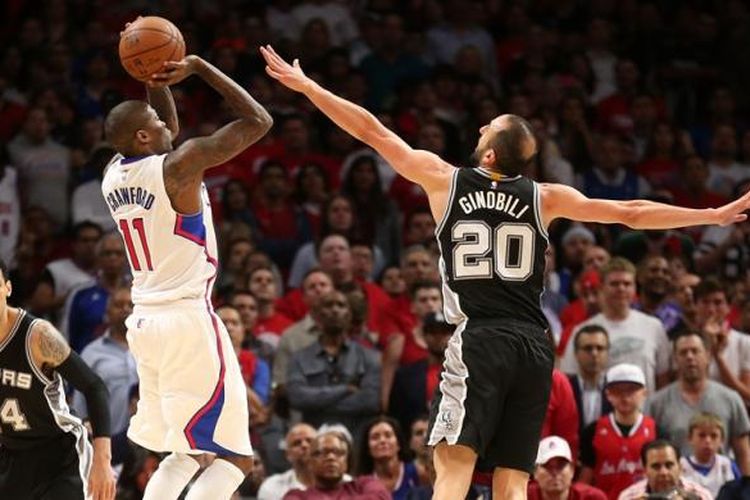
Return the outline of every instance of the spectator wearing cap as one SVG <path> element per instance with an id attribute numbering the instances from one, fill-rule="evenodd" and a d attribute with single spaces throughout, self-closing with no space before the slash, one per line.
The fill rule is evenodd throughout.
<path id="1" fill-rule="evenodd" d="M 716 414 L 723 422 L 727 431 L 722 444 L 724 450 L 731 446 L 737 463 L 744 476 L 750 475 L 750 443 L 748 439 L 750 424 L 745 406 L 739 394 L 733 390 L 708 378 L 709 352 L 706 339 L 694 331 L 687 331 L 676 337 L 673 342 L 673 357 L 677 375 L 677 380 L 659 391 L 648 399 L 647 411 L 665 430 L 676 447 L 684 454 L 689 453 L 688 433 L 690 419 L 696 414 L 702 412 Z"/>
<path id="2" fill-rule="evenodd" d="M 573 341 L 577 367 L 577 371 L 568 375 L 578 411 L 579 419 L 579 435 L 582 435 L 585 427 L 596 422 L 600 417 L 612 411 L 612 406 L 604 395 L 604 391 L 606 367 L 608 362 L 609 340 L 606 329 L 599 325 L 591 324 L 578 330 Z"/>
<path id="3" fill-rule="evenodd" d="M 535 481 L 529 482 L 527 492 L 528 500 L 606 500 L 606 496 L 601 490 L 580 482 L 573 482 L 574 470 L 573 459 L 569 445 L 563 438 L 556 436 L 549 436 L 540 441 L 534 474 Z"/>
<path id="4" fill-rule="evenodd" d="M 610 500 L 616 500 L 621 492 L 642 475 L 640 453 L 643 446 L 657 437 L 656 424 L 653 418 L 643 415 L 641 408 L 645 400 L 645 377 L 642 371 L 637 365 L 622 363 L 607 370 L 605 392 L 607 399 L 614 408 L 612 412 L 599 418 L 596 422 L 586 427 L 582 435 L 581 446 L 581 461 L 583 465 L 580 479 L 603 490 Z"/>
<path id="5" fill-rule="evenodd" d="M 400 367 L 396 372 L 391 397 L 390 414 L 396 418 L 402 426 L 409 426 L 414 419 L 426 412 L 440 380 L 440 374 L 448 342 L 456 327 L 448 323 L 442 313 L 431 311 L 423 317 L 420 335 L 425 345 L 428 354 L 426 358 Z"/>
<path id="6" fill-rule="evenodd" d="M 566 306 L 561 312 L 560 319 L 563 330 L 556 349 L 557 356 L 562 356 L 565 352 L 568 343 L 576 327 L 584 321 L 600 312 L 599 299 L 599 292 L 601 288 L 601 278 L 598 270 L 592 269 L 588 269 L 580 274 L 575 284 L 575 293 L 578 298 Z"/>
<path id="7" fill-rule="evenodd" d="M 658 439 L 643 446 L 641 453 L 641 460 L 647 476 L 629 487 L 619 494 L 618 500 L 637 500 L 649 498 L 708 500 L 713 498 L 710 492 L 701 486 L 683 476 L 680 464 L 680 454 L 677 447 L 666 440 Z"/>
<path id="8" fill-rule="evenodd" d="M 638 365 L 645 373 L 646 387 L 651 392 L 667 383 L 669 378 L 670 358 L 669 341 L 663 326 L 658 319 L 631 308 L 635 295 L 635 267 L 628 261 L 619 257 L 611 259 L 602 271 L 603 285 L 600 297 L 601 312 L 584 322 L 581 326 L 595 324 L 603 326 L 608 332 L 610 344 L 608 367 L 621 363 L 630 363 Z M 569 342 L 559 368 L 568 373 L 574 373 L 576 369 L 576 361 L 573 347 Z"/>
<path id="9" fill-rule="evenodd" d="M 579 224 L 575 224 L 568 229 L 564 234 L 561 240 L 562 248 L 562 267 L 559 271 L 560 287 L 560 293 L 570 297 L 575 277 L 579 274 L 583 267 L 583 261 L 586 251 L 595 244 L 595 236 L 589 229 L 584 226 Z"/>

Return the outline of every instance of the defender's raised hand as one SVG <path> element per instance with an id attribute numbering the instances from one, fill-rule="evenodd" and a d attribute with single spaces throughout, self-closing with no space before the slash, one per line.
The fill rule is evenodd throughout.
<path id="1" fill-rule="evenodd" d="M 313 81 L 305 75 L 300 66 L 298 59 L 295 59 L 291 65 L 278 55 L 270 45 L 260 46 L 260 51 L 267 64 L 266 69 L 268 75 L 277 80 L 287 87 L 298 92 L 304 93 Z"/>

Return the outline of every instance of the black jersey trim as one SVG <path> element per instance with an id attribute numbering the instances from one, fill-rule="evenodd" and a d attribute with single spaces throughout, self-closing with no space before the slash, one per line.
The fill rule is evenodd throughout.
<path id="1" fill-rule="evenodd" d="M 16 320 L 11 328 L 7 337 L 3 341 L 0 345 L 0 352 L 4 350 L 11 341 L 17 332 L 23 319 L 26 315 L 26 313 L 23 309 L 19 309 L 19 313 Z"/>
<path id="2" fill-rule="evenodd" d="M 542 235 L 547 241 L 548 246 L 549 244 L 549 236 L 545 227 L 542 222 L 542 210 L 541 195 L 538 183 L 534 181 L 530 181 L 532 182 L 535 218 L 538 229 Z"/>
<path id="3" fill-rule="evenodd" d="M 53 381 L 46 377 L 40 367 L 36 365 L 31 354 L 32 351 L 31 346 L 31 333 L 35 324 L 41 320 L 35 318 L 31 323 L 27 329 L 25 341 L 25 352 L 27 359 L 29 365 L 36 376 L 39 380 L 45 387 L 50 385 Z"/>
<path id="4" fill-rule="evenodd" d="M 448 197 L 444 213 L 439 223 L 436 227 L 435 231 L 435 235 L 438 241 L 442 230 L 451 213 L 457 185 L 458 181 L 459 168 L 455 168 L 451 178 Z"/>

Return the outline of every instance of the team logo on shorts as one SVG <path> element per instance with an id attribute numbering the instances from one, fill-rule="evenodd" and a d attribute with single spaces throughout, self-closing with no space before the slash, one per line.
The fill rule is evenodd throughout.
<path id="1" fill-rule="evenodd" d="M 454 429 L 453 416 L 451 410 L 445 410 L 439 414 L 440 421 L 445 429 L 450 431 Z"/>

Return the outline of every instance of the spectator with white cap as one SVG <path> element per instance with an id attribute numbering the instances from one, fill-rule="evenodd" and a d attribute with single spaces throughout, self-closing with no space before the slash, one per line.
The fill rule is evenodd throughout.
<path id="1" fill-rule="evenodd" d="M 643 371 L 635 364 L 622 363 L 614 366 L 607 371 L 605 390 L 606 397 L 613 407 L 612 412 L 599 418 L 596 422 L 586 427 L 581 438 L 581 461 L 583 465 L 580 480 L 593 485 L 605 491 L 609 500 L 616 500 L 621 491 L 629 486 L 643 474 L 640 457 L 642 446 L 657 438 L 656 423 L 653 418 L 643 415 L 641 408 L 646 398 L 645 377 Z"/>
<path id="2" fill-rule="evenodd" d="M 570 447 L 564 439 L 558 436 L 548 436 L 540 441 L 534 475 L 535 480 L 529 483 L 527 493 L 528 500 L 606 500 L 606 496 L 601 490 L 580 482 L 573 482 L 574 468 Z"/>

